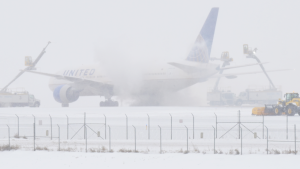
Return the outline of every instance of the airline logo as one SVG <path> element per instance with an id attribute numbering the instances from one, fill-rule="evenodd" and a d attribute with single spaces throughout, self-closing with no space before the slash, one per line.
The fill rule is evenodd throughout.
<path id="1" fill-rule="evenodd" d="M 95 71 L 95 69 L 80 69 L 76 70 L 65 70 L 63 74 L 65 76 L 87 76 L 94 75 Z"/>
<path id="2" fill-rule="evenodd" d="M 200 32 L 194 44 L 194 45 L 187 58 L 187 60 L 191 61 L 207 63 L 209 62 L 210 55 L 213 42 L 214 34 L 217 20 L 219 8 L 212 8 Z"/>

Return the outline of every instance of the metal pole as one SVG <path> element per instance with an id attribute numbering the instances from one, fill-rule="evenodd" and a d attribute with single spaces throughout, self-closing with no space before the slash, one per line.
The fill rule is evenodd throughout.
<path id="1" fill-rule="evenodd" d="M 147 113 L 148 119 L 148 138 L 150 141 L 150 117 Z"/>
<path id="2" fill-rule="evenodd" d="M 34 152 L 35 150 L 35 123 L 33 123 L 33 128 L 34 140 Z"/>
<path id="3" fill-rule="evenodd" d="M 51 141 L 52 139 L 52 118 L 49 114 L 50 119 L 50 123 L 51 131 Z"/>
<path id="4" fill-rule="evenodd" d="M 69 137 L 69 119 L 67 115 L 66 114 L 67 120 L 67 141 Z"/>
<path id="5" fill-rule="evenodd" d="M 268 153 L 268 137 L 269 139 L 268 133 L 268 129 L 265 125 L 265 127 L 267 130 L 267 155 Z"/>
<path id="6" fill-rule="evenodd" d="M 296 154 L 296 125 L 294 125 L 294 133 L 295 145 L 295 156 Z"/>
<path id="7" fill-rule="evenodd" d="M 217 116 L 214 112 L 216 119 L 216 131 L 215 136 L 217 139 L 217 124 L 218 124 L 217 120 Z"/>
<path id="8" fill-rule="evenodd" d="M 104 113 L 105 121 L 105 141 L 106 139 L 106 117 Z"/>
<path id="9" fill-rule="evenodd" d="M 111 153 L 111 130 L 109 125 L 108 124 L 109 132 L 109 150 Z"/>
<path id="10" fill-rule="evenodd" d="M 17 119 L 18 123 L 18 138 L 20 136 L 19 133 L 19 117 L 15 114 L 16 115 L 18 120 Z"/>
<path id="11" fill-rule="evenodd" d="M 85 126 L 84 135 L 84 139 L 86 139 L 86 113 L 84 111 L 84 128 Z"/>
<path id="12" fill-rule="evenodd" d="M 240 133 L 241 128 L 240 123 L 240 109 L 239 111 L 238 115 L 239 113 L 239 119 L 238 117 L 239 123 L 238 121 L 239 125 L 239 140 L 241 138 Z"/>
<path id="13" fill-rule="evenodd" d="M 58 129 L 58 147 L 59 145 L 58 150 L 59 152 L 60 150 L 60 127 L 57 123 Z"/>
<path id="14" fill-rule="evenodd" d="M 136 129 L 133 125 L 135 137 L 135 153 L 136 151 Z"/>
<path id="15" fill-rule="evenodd" d="M 172 115 L 170 113 L 171 119 L 171 141 L 172 139 Z"/>
<path id="16" fill-rule="evenodd" d="M 215 138 L 216 131 L 215 133 L 216 130 L 214 126 L 212 126 L 214 129 L 214 155 L 215 153 L 215 140 L 216 136 Z"/>
<path id="17" fill-rule="evenodd" d="M 128 141 L 128 118 L 126 114 L 125 113 L 126 119 L 126 138 Z"/>
<path id="18" fill-rule="evenodd" d="M 32 115 L 34 118 L 34 124 L 36 121 L 35 120 L 35 116 L 33 115 Z"/>
<path id="19" fill-rule="evenodd" d="M 85 135 L 86 147 L 86 154 L 87 152 L 87 128 L 85 124 Z"/>
<path id="20" fill-rule="evenodd" d="M 159 130 L 159 141 L 160 153 L 162 153 L 162 150 L 161 145 L 162 147 L 161 140 L 161 128 L 158 124 Z"/>
<path id="21" fill-rule="evenodd" d="M 262 126 L 263 130 L 263 137 L 261 138 L 264 138 L 264 115 L 262 115 L 263 119 L 263 128 Z"/>
<path id="22" fill-rule="evenodd" d="M 194 115 L 191 113 L 193 117 L 193 140 L 194 138 Z"/>
<path id="23" fill-rule="evenodd" d="M 187 130 L 187 153 L 188 151 L 188 129 L 185 125 L 185 127 Z"/>
<path id="24" fill-rule="evenodd" d="M 243 138 L 242 133 L 242 127 L 241 130 L 241 156 L 242 154 L 242 136 Z"/>
<path id="25" fill-rule="evenodd" d="M 286 117 L 286 138 L 288 141 L 288 114 Z"/>
<path id="26" fill-rule="evenodd" d="M 10 128 L 7 124 L 8 130 L 8 140 L 9 152 L 10 150 Z"/>

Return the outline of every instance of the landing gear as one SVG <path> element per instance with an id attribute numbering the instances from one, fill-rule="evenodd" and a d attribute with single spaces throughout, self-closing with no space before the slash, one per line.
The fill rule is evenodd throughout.
<path id="1" fill-rule="evenodd" d="M 107 99 L 107 100 L 103 102 L 102 100 L 100 103 L 100 107 L 118 107 L 119 105 L 118 101 L 112 101 L 111 99 Z"/>
<path id="2" fill-rule="evenodd" d="M 67 103 L 62 103 L 62 107 L 69 107 L 69 104 Z"/>

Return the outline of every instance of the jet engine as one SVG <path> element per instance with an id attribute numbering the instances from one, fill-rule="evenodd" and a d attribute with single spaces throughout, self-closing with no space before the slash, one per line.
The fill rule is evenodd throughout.
<path id="1" fill-rule="evenodd" d="M 63 104 L 67 104 L 72 102 L 76 102 L 74 101 L 78 100 L 79 96 L 79 91 L 75 90 L 69 85 L 62 85 L 57 87 L 56 87 L 53 92 L 53 96 L 56 101 Z"/>

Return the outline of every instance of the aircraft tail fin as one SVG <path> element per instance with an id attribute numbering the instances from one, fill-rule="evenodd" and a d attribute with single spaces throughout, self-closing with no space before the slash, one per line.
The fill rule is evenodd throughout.
<path id="1" fill-rule="evenodd" d="M 214 35 L 216 25 L 218 14 L 219 8 L 212 8 L 200 32 L 194 44 L 192 49 L 189 54 L 187 58 L 188 61 L 200 62 L 204 63 L 208 63 L 209 61 L 211 51 Z"/>

